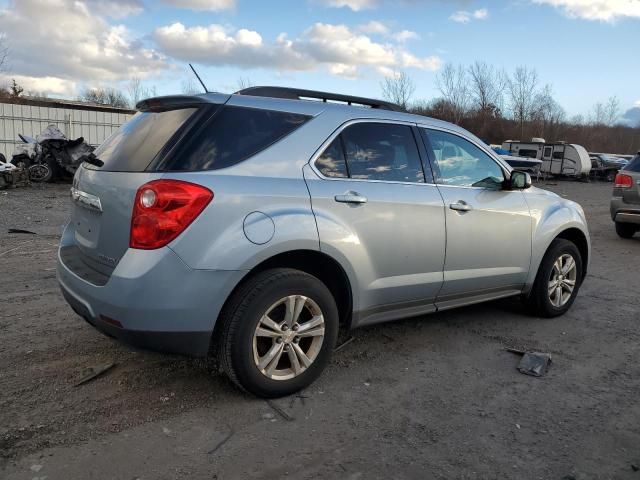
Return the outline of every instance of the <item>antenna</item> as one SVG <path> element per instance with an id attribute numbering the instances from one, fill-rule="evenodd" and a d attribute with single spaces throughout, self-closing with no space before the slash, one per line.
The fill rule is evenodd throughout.
<path id="1" fill-rule="evenodd" d="M 210 93 L 202 80 L 190 62 L 189 65 L 189 66 L 198 80 L 202 86 L 205 92 L 206 93 Z"/>

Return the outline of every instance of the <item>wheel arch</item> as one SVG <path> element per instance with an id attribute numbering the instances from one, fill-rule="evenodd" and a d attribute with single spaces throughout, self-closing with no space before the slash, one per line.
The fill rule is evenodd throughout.
<path id="1" fill-rule="evenodd" d="M 353 306 L 354 302 L 352 284 L 344 268 L 336 259 L 325 253 L 315 250 L 303 250 L 286 251 L 274 255 L 262 261 L 249 270 L 236 285 L 227 297 L 218 315 L 218 319 L 237 290 L 250 278 L 257 273 L 274 268 L 291 268 L 305 272 L 317 278 L 324 283 L 335 299 L 339 314 L 341 327 L 350 328 L 352 319 Z M 222 327 L 222 322 L 216 321 L 213 333 L 213 339 L 217 337 L 219 331 Z M 213 340 L 212 346 L 217 343 Z"/>
<path id="2" fill-rule="evenodd" d="M 589 261 L 589 243 L 585 234 L 578 228 L 573 227 L 561 231 L 553 240 L 560 238 L 568 240 L 575 244 L 579 251 L 582 259 L 583 268 L 582 275 L 582 281 L 586 277 Z"/>

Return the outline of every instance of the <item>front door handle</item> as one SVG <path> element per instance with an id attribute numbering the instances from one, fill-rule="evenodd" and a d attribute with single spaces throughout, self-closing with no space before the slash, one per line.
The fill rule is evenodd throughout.
<path id="1" fill-rule="evenodd" d="M 458 211 L 467 212 L 473 210 L 473 207 L 462 200 L 458 201 L 449 205 L 450 209 Z"/>
<path id="2" fill-rule="evenodd" d="M 336 202 L 343 203 L 359 204 L 363 204 L 368 201 L 367 197 L 363 196 L 356 192 L 348 192 L 342 195 L 337 195 L 334 197 Z"/>

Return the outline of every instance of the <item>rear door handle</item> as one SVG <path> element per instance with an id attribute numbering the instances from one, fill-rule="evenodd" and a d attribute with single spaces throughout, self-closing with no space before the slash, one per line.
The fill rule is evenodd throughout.
<path id="1" fill-rule="evenodd" d="M 356 192 L 348 192 L 342 195 L 337 195 L 334 197 L 336 202 L 342 203 L 361 204 L 367 203 L 367 197 L 363 196 Z"/>
<path id="2" fill-rule="evenodd" d="M 449 205 L 450 209 L 458 211 L 462 211 L 465 212 L 473 210 L 473 207 L 465 202 L 461 200 L 456 202 Z"/>

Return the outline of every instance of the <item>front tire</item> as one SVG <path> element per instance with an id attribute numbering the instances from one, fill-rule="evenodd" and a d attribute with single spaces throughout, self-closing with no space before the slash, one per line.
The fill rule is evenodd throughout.
<path id="1" fill-rule="evenodd" d="M 638 228 L 636 225 L 627 223 L 615 222 L 615 226 L 616 232 L 621 238 L 628 239 L 632 238 L 636 232 Z"/>
<path id="2" fill-rule="evenodd" d="M 532 312 L 538 316 L 550 318 L 562 315 L 567 312 L 575 300 L 582 281 L 583 269 L 582 257 L 576 245 L 569 240 L 557 238 L 551 244 L 542 260 L 531 292 L 527 302 Z"/>
<path id="3" fill-rule="evenodd" d="M 222 328 L 218 353 L 221 366 L 229 378 L 242 389 L 259 397 L 274 398 L 289 395 L 309 385 L 318 378 L 328 363 L 336 342 L 339 326 L 339 316 L 335 301 L 329 290 L 320 280 L 302 271 L 278 268 L 261 272 L 250 278 L 236 290 L 221 313 Z"/>

